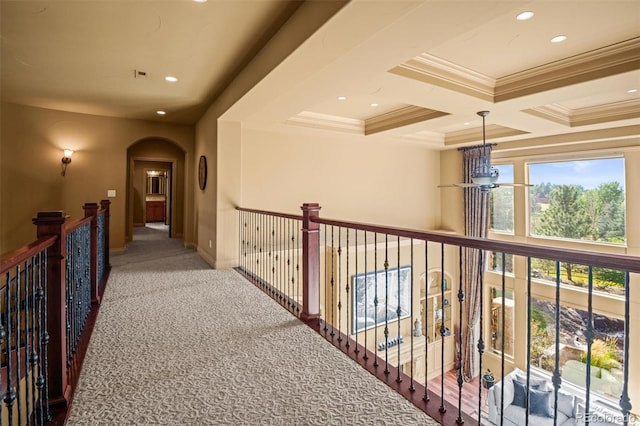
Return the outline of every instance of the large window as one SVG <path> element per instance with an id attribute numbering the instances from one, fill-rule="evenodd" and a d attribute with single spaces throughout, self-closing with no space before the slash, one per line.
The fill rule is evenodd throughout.
<path id="1" fill-rule="evenodd" d="M 491 190 L 490 197 L 490 228 L 494 231 L 513 233 L 514 229 L 514 214 L 513 187 L 508 187 L 502 186 Z M 513 183 L 514 170 L 512 164 L 494 165 L 499 171 L 499 176 L 498 183 Z"/>
<path id="2" fill-rule="evenodd" d="M 550 372 L 554 371 L 557 333 L 559 342 L 559 368 L 562 379 L 586 388 L 586 378 L 587 346 L 585 337 L 589 316 L 587 311 L 560 304 L 560 323 L 556 328 L 555 303 L 547 300 L 531 298 L 531 341 L 530 348 L 532 365 Z M 591 349 L 591 377 L 590 386 L 592 391 L 617 399 L 621 394 L 623 382 L 623 369 L 624 321 L 596 313 L 592 313 L 592 318 L 594 337 Z"/>
<path id="3" fill-rule="evenodd" d="M 529 226 L 530 234 L 534 236 L 621 244 L 625 242 L 624 158 L 607 158 L 602 159 L 536 163 L 528 163 L 529 183 L 535 185 L 530 190 L 530 205 Z"/>
<path id="4" fill-rule="evenodd" d="M 514 337 L 515 330 L 514 323 L 514 299 L 512 290 L 505 290 L 504 299 L 502 296 L 502 290 L 497 288 L 490 288 L 491 302 L 490 308 L 491 310 L 491 349 L 496 353 L 504 352 L 508 357 L 513 357 Z"/>

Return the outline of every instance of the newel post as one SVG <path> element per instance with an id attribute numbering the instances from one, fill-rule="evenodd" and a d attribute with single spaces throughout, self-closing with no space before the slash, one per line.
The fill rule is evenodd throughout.
<path id="1" fill-rule="evenodd" d="M 37 238 L 57 236 L 55 243 L 47 251 L 47 262 L 46 299 L 48 344 L 45 343 L 47 349 L 48 367 L 48 386 L 50 406 L 67 406 L 70 399 L 70 387 L 68 383 L 67 364 L 66 317 L 65 305 L 66 301 L 66 258 L 67 254 L 66 239 L 66 224 L 67 218 L 62 210 L 52 212 L 39 212 L 33 222 L 37 227 Z"/>
<path id="2" fill-rule="evenodd" d="M 313 328 L 319 327 L 320 289 L 320 269 L 319 234 L 320 228 L 318 223 L 312 221 L 311 218 L 318 218 L 321 207 L 316 203 L 304 203 L 301 208 L 303 212 L 302 246 L 303 252 L 303 269 L 302 306 L 301 319 Z"/>
<path id="3" fill-rule="evenodd" d="M 99 207 L 97 203 L 85 203 L 83 206 L 85 217 L 91 217 L 90 230 L 90 272 L 91 300 L 92 304 L 99 304 L 100 298 L 98 287 L 98 245 L 98 224 L 97 215 Z"/>
<path id="4" fill-rule="evenodd" d="M 107 199 L 103 199 L 100 203 L 102 209 L 105 211 L 104 216 L 104 264 L 107 269 L 110 269 L 110 255 L 109 251 L 110 245 L 110 237 L 109 239 L 110 231 L 110 207 L 111 201 Z"/>

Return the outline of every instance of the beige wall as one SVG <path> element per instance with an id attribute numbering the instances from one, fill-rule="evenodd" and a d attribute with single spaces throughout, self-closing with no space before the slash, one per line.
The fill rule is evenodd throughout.
<path id="1" fill-rule="evenodd" d="M 30 220 L 38 211 L 63 210 L 74 219 L 81 218 L 83 214 L 82 205 L 86 202 L 97 202 L 107 198 L 107 189 L 116 189 L 116 198 L 109 198 L 112 202 L 110 242 L 112 248 L 123 248 L 125 243 L 125 202 L 127 174 L 127 148 L 137 141 L 150 137 L 171 140 L 189 155 L 193 153 L 193 127 L 137 120 L 132 120 L 64 112 L 3 103 L 1 108 L 0 169 L 2 187 L 0 234 L 0 252 L 6 252 L 17 248 L 35 239 L 35 229 Z M 61 158 L 64 147 L 76 150 L 68 168 L 66 177 L 61 176 Z M 193 222 L 185 222 L 185 242 L 193 241 Z M 193 167 L 189 162 L 186 166 L 187 181 L 193 182 Z M 184 205 L 190 205 L 192 198 L 192 187 L 188 186 Z"/>
<path id="2" fill-rule="evenodd" d="M 316 135 L 307 135 L 303 138 L 291 134 L 245 130 L 242 139 L 242 207 L 263 209 L 296 214 L 301 214 L 300 206 L 305 202 L 317 202 L 322 206 L 321 217 L 357 221 L 425 230 L 436 228 L 440 222 L 439 193 L 440 153 L 416 144 L 391 143 L 387 141 L 373 140 L 363 136 L 338 136 L 320 132 Z"/>

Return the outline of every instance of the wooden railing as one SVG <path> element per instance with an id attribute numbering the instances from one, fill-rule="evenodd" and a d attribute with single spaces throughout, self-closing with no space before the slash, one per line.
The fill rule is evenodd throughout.
<path id="1" fill-rule="evenodd" d="M 84 219 L 73 222 L 62 212 L 39 212 L 33 222 L 37 227 L 37 241 L 0 257 L 0 351 L 2 355 L 1 376 L 2 424 L 43 424 L 48 422 L 63 423 L 65 418 L 56 419 L 56 415 L 65 413 L 72 396 L 90 333 L 109 273 L 109 200 L 103 200 L 100 204 L 88 203 L 83 206 L 85 213 Z"/>
<path id="2" fill-rule="evenodd" d="M 524 372 L 527 401 L 535 393 L 530 386 L 537 380 L 544 380 L 548 388 L 549 416 L 559 421 L 566 418 L 559 400 L 571 395 L 575 419 L 594 423 L 601 410 L 609 409 L 606 419 L 615 418 L 622 425 L 635 424 L 630 393 L 630 340 L 630 323 L 638 324 L 637 315 L 631 318 L 630 291 L 637 289 L 640 257 L 563 249 L 545 246 L 466 237 L 447 233 L 431 232 L 320 218 L 318 204 L 303 204 L 301 216 L 239 208 L 239 271 L 350 357 L 442 424 L 501 424 L 505 410 L 513 401 L 505 398 L 505 384 L 519 368 Z M 591 272 L 595 268 L 606 268 L 624 273 L 624 295 L 613 297 L 624 324 L 620 344 L 619 390 L 605 395 L 597 392 L 591 378 L 596 310 L 592 301 L 597 297 Z M 525 267 L 513 287 L 525 295 L 526 325 L 520 334 L 508 336 L 504 313 L 507 309 L 505 281 L 510 278 L 505 270 L 493 272 L 493 286 L 499 296 L 490 298 L 486 270 L 482 268 L 475 293 L 471 293 L 462 274 L 463 250 L 479 250 L 483 266 L 489 253 L 499 257 L 515 256 Z M 548 327 L 555 339 L 550 345 L 551 372 L 532 367 L 532 285 L 540 285 L 540 279 L 532 269 L 531 259 L 548 259 L 555 265 L 556 273 L 544 285 L 549 294 L 549 305 L 555 313 Z M 567 302 L 582 304 L 587 315 L 583 349 L 586 358 L 584 383 L 577 384 L 565 379 L 561 366 L 560 313 Z M 578 291 L 580 301 L 566 299 L 571 290 L 561 279 L 560 264 L 587 265 L 589 272 L 588 285 Z M 473 340 L 472 349 L 477 367 L 473 378 L 463 368 L 463 348 L 469 335 Z M 527 355 L 505 355 L 505 341 L 514 338 Z M 470 333 L 466 310 L 471 303 L 479 304 L 479 316 Z M 523 408 L 525 424 L 535 424 L 536 414 Z M 490 362 L 496 377 L 480 377 Z M 497 330 L 489 330 L 487 324 L 491 319 L 498 324 Z M 490 354 L 486 353 L 489 340 L 493 347 Z"/>

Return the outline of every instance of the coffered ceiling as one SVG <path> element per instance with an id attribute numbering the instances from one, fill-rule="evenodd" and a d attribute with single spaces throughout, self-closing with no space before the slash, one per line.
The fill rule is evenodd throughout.
<path id="1" fill-rule="evenodd" d="M 481 139 L 479 109 L 492 111 L 487 118 L 487 139 L 517 150 L 519 141 L 545 140 L 555 144 L 637 137 L 640 132 L 640 0 L 566 1 L 442 1 L 358 0 L 349 2 L 230 109 L 223 118 L 242 121 L 245 126 L 289 132 L 353 136 L 446 149 L 477 143 Z M 186 0 L 143 2 L 85 1 L 2 1 L 2 96 L 8 101 L 81 112 L 195 124 L 204 109 L 286 19 L 302 3 L 267 0 L 226 1 L 212 0 L 201 4 Z M 535 13 L 531 19 L 520 21 L 515 17 L 524 10 Z M 163 81 L 165 74 L 180 78 L 175 84 Z M 565 34 L 567 40 L 553 44 L 552 37 Z M 134 70 L 146 71 L 145 79 L 134 78 Z M 154 114 L 159 108 L 168 111 L 164 117 Z M 315 2 L 313 7 L 322 7 L 329 2 Z"/>

